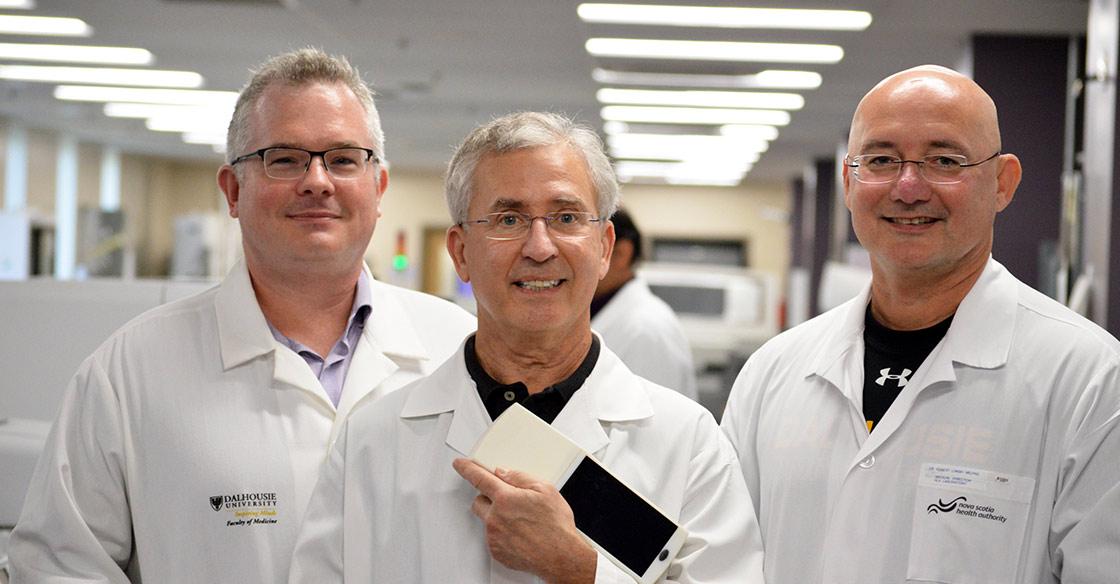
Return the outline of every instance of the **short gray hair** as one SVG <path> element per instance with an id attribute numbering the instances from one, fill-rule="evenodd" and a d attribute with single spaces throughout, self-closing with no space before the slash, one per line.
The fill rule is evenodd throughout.
<path id="1" fill-rule="evenodd" d="M 583 157 L 596 192 L 598 216 L 608 219 L 619 206 L 620 192 L 615 174 L 598 135 L 590 128 L 559 114 L 535 112 L 519 112 L 500 117 L 473 130 L 458 148 L 449 165 L 445 181 L 445 194 L 452 219 L 456 224 L 466 221 L 473 185 L 475 169 L 482 157 L 489 153 L 502 154 L 521 149 L 565 144 L 573 148 Z"/>
<path id="2" fill-rule="evenodd" d="M 351 90 L 359 100 L 366 114 L 368 128 L 375 156 L 384 162 L 384 137 L 374 99 L 374 94 L 362 79 L 359 73 L 343 56 L 329 55 L 318 49 L 308 47 L 270 58 L 253 72 L 253 76 L 240 93 L 227 131 L 227 156 L 229 161 L 246 153 L 250 146 L 249 116 L 251 112 L 267 88 L 274 84 L 280 83 L 295 87 L 305 86 L 314 83 L 341 83 Z"/>

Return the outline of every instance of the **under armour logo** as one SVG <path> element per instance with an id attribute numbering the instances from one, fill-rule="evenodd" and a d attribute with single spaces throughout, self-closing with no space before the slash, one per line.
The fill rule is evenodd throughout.
<path id="1" fill-rule="evenodd" d="M 900 374 L 896 374 L 894 375 L 890 374 L 890 368 L 885 368 L 880 370 L 881 375 L 875 382 L 880 386 L 885 386 L 885 382 L 889 379 L 896 380 L 899 388 L 905 387 L 908 382 L 907 378 L 912 372 L 911 370 L 904 368 Z"/>

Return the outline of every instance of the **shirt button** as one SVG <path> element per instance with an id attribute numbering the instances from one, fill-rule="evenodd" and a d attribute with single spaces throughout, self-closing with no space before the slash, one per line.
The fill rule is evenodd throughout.
<path id="1" fill-rule="evenodd" d="M 860 462 L 858 466 L 864 469 L 868 469 L 872 467 L 875 463 L 875 459 L 874 455 L 870 455 Z"/>
<path id="2" fill-rule="evenodd" d="M 516 395 L 514 391 L 507 391 L 504 393 L 504 397 L 507 401 L 512 402 L 516 399 Z"/>

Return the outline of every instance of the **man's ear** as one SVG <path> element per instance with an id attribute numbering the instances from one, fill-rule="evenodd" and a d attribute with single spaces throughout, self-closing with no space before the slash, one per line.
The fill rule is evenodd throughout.
<path id="1" fill-rule="evenodd" d="M 1022 177 L 1022 168 L 1019 159 L 1013 154 L 1001 154 L 998 158 L 998 165 L 996 201 L 996 211 L 1000 212 L 1008 206 L 1012 200 Z"/>
<path id="2" fill-rule="evenodd" d="M 446 242 L 447 250 L 453 262 L 456 271 L 460 279 L 464 282 L 470 282 L 469 269 L 465 249 L 465 234 L 463 228 L 458 225 L 454 225 L 447 230 Z"/>
<path id="3" fill-rule="evenodd" d="M 240 185 L 234 169 L 231 165 L 225 164 L 219 170 L 217 176 L 217 182 L 219 187 L 223 193 L 227 202 L 229 215 L 234 218 L 238 218 L 238 213 L 239 191 Z"/>
<path id="4" fill-rule="evenodd" d="M 609 270 L 612 254 L 614 250 L 615 236 L 615 232 L 613 222 L 608 221 L 601 237 L 602 253 L 600 269 L 598 279 L 601 280 L 605 277 Z"/>
<path id="5" fill-rule="evenodd" d="M 387 188 L 389 181 L 389 176 L 387 168 L 383 165 L 378 165 L 378 176 L 376 181 L 375 204 L 375 209 L 377 218 L 381 218 L 382 214 L 380 205 L 384 194 Z"/>

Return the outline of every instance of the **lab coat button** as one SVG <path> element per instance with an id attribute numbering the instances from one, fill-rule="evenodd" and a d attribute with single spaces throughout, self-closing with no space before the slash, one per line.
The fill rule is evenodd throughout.
<path id="1" fill-rule="evenodd" d="M 875 462 L 875 458 L 874 455 L 870 455 L 859 463 L 859 467 L 865 469 L 872 468 Z"/>

